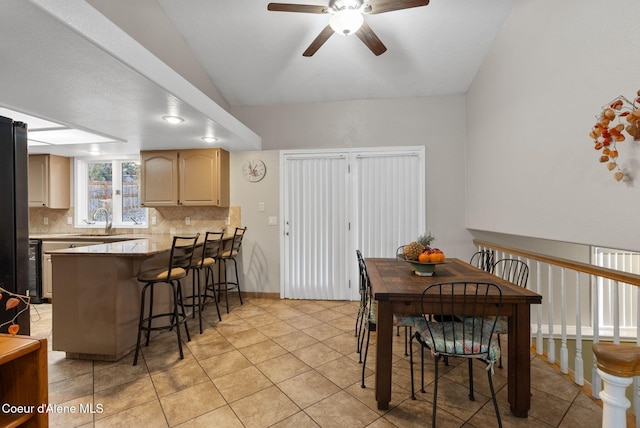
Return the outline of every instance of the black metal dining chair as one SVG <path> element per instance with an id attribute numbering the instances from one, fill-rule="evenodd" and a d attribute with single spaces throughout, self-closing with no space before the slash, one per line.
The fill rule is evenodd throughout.
<path id="1" fill-rule="evenodd" d="M 366 282 L 363 276 L 362 265 L 364 263 L 364 259 L 360 250 L 356 248 L 356 253 L 359 271 L 359 286 L 360 302 L 356 319 L 355 330 L 354 335 L 357 339 L 357 352 L 361 353 L 360 339 L 360 335 L 362 331 L 364 324 L 366 309 L 368 301 L 367 296 Z"/>
<path id="2" fill-rule="evenodd" d="M 490 250 L 481 250 L 474 253 L 469 262 L 471 265 L 483 270 L 487 272 L 492 272 L 494 263 L 494 252 Z"/>
<path id="3" fill-rule="evenodd" d="M 416 332 L 410 342 L 411 396 L 415 400 L 413 360 L 413 338 L 422 346 L 422 350 L 429 349 L 434 357 L 434 365 L 435 373 L 432 418 L 432 426 L 436 427 L 436 417 L 439 376 L 439 363 L 442 358 L 464 358 L 468 359 L 469 383 L 469 399 L 474 402 L 473 369 L 473 359 L 486 363 L 491 396 L 499 427 L 502 425 L 492 378 L 494 365 L 500 356 L 500 348 L 493 339 L 495 328 L 502 302 L 502 292 L 497 285 L 489 283 L 445 282 L 431 285 L 424 290 L 421 297 L 421 310 L 423 314 L 420 322 L 415 325 Z M 430 321 L 428 314 L 433 314 L 438 321 Z M 421 368 L 423 385 L 424 383 L 424 361 Z M 453 299 L 454 295 L 461 295 L 462 299 Z"/>
<path id="4" fill-rule="evenodd" d="M 359 267 L 360 281 L 362 282 L 365 295 L 365 305 L 362 324 L 358 340 L 359 363 L 363 363 L 361 381 L 361 387 L 365 389 L 365 378 L 366 364 L 370 339 L 371 330 L 375 330 L 377 322 L 377 303 L 373 298 L 370 285 L 370 280 L 364 258 L 358 259 Z M 366 343 L 365 340 L 365 333 L 362 329 L 366 329 Z"/>

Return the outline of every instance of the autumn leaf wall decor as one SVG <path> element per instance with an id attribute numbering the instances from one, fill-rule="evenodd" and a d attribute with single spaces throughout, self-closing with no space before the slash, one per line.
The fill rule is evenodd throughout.
<path id="1" fill-rule="evenodd" d="M 617 149 L 617 143 L 625 141 L 625 132 L 635 141 L 640 140 L 640 106 L 640 91 L 639 89 L 633 102 L 622 96 L 617 97 L 608 104 L 602 107 L 601 113 L 596 117 L 597 121 L 588 135 L 594 140 L 594 148 L 601 153 L 599 159 L 600 162 L 606 164 L 608 170 L 613 172 L 613 176 L 615 180 L 620 181 L 624 179 L 626 175 L 622 168 L 619 165 L 619 153 Z"/>

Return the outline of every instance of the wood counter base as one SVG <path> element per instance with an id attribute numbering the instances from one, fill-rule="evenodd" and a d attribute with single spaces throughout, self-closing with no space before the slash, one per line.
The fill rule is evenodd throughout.
<path id="1" fill-rule="evenodd" d="M 52 345 L 54 350 L 66 352 L 69 358 L 91 359 L 116 361 L 135 349 L 139 311 L 140 291 L 141 287 L 136 278 L 138 271 L 145 258 L 113 255 L 109 256 L 57 255 L 53 254 L 53 292 L 54 296 Z"/>

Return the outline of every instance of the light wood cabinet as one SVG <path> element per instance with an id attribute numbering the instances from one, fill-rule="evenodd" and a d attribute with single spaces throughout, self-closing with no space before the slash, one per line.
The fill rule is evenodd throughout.
<path id="1" fill-rule="evenodd" d="M 48 376 L 47 353 L 47 340 L 24 336 L 13 336 L 1 334 L 0 339 L 0 381 L 3 386 L 0 390 L 0 403 L 6 406 L 22 406 L 4 409 L 0 414 L 0 427 L 48 427 L 48 415 L 41 406 L 48 404 Z"/>
<path id="2" fill-rule="evenodd" d="M 66 209 L 70 208 L 70 158 L 47 154 L 29 156 L 29 174 L 28 185 L 29 207 L 46 207 L 54 209 Z"/>
<path id="3" fill-rule="evenodd" d="M 148 152 L 141 152 L 141 179 L 142 183 L 141 190 L 141 205 L 146 206 L 174 206 L 178 205 L 178 151 L 150 151 Z"/>
<path id="4" fill-rule="evenodd" d="M 196 149 L 177 151 L 173 150 L 163 151 L 151 151 L 141 152 L 142 204 L 149 207 L 160 206 L 229 206 L 230 201 L 229 180 L 229 153 L 222 149 Z"/>

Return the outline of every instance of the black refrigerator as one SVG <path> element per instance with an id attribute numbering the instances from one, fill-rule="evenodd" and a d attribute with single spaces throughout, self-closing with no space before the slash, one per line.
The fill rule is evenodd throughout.
<path id="1" fill-rule="evenodd" d="M 29 237 L 28 180 L 27 124 L 0 116 L 0 183 L 2 191 L 0 193 L 0 286 L 10 292 L 23 295 L 27 294 L 29 279 Z M 7 310 L 5 304 L 9 295 L 4 292 L 0 303 L 0 325 L 10 322 L 19 312 L 26 308 L 22 302 L 15 308 Z M 19 326 L 19 334 L 30 335 L 30 322 L 29 311 L 25 310 L 19 315 L 16 322 Z M 9 325 L 5 325 L 0 329 L 0 333 L 6 333 Z"/>

